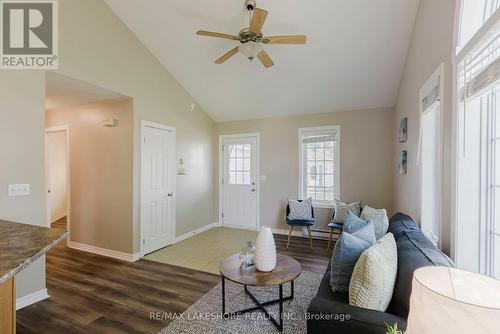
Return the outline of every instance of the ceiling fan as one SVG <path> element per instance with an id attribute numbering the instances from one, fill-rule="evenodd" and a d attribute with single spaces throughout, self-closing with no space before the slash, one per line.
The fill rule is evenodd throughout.
<path id="1" fill-rule="evenodd" d="M 307 39 L 305 35 L 285 36 L 273 36 L 263 37 L 262 28 L 267 18 L 268 12 L 262 9 L 256 7 L 256 0 L 246 0 L 245 3 L 250 15 L 250 22 L 249 27 L 240 31 L 238 35 L 233 35 L 221 33 L 199 30 L 197 35 L 221 38 L 238 41 L 242 44 L 234 48 L 215 61 L 216 64 L 221 64 L 239 52 L 247 57 L 251 61 L 256 57 L 260 60 L 263 65 L 268 68 L 274 65 L 273 61 L 265 51 L 262 45 L 269 44 L 305 44 Z"/>

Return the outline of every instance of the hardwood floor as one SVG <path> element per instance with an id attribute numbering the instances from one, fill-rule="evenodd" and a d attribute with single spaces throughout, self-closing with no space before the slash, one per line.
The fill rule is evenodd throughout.
<path id="1" fill-rule="evenodd" d="M 67 334 L 74 333 L 156 333 L 169 324 L 169 320 L 150 320 L 150 312 L 182 312 L 220 282 L 219 276 L 189 269 L 143 260 L 132 263 L 125 262 L 67 248 L 65 244 L 60 244 L 47 254 L 47 286 L 50 298 L 17 311 L 17 333 Z M 296 258 L 301 264 L 304 270 L 323 273 L 327 267 L 331 252 L 326 250 L 327 240 L 313 240 L 314 249 L 310 250 L 308 240 L 303 238 L 293 238 L 290 243 L 290 248 L 286 251 L 286 236 L 275 235 L 276 245 L 279 252 Z M 64 227 L 66 222 L 59 222 L 58 227 Z"/>
<path id="2" fill-rule="evenodd" d="M 67 218 L 65 217 L 62 218 L 50 224 L 52 228 L 65 229 L 67 228 Z"/>

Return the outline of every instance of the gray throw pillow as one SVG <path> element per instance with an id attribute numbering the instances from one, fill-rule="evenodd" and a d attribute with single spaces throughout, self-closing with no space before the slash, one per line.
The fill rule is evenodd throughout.
<path id="1" fill-rule="evenodd" d="M 332 222 L 336 223 L 343 224 L 349 213 L 353 213 L 355 215 L 359 217 L 361 210 L 361 202 L 343 203 L 345 202 L 336 202 L 335 205 L 335 211 L 334 215 L 333 220 Z"/>
<path id="2" fill-rule="evenodd" d="M 288 201 L 290 212 L 288 216 L 288 219 L 293 220 L 312 220 L 312 198 L 309 198 L 305 200 L 300 202 L 296 200 L 293 200 L 289 199 Z"/>
<path id="3" fill-rule="evenodd" d="M 351 278 L 355 265 L 362 253 L 372 245 L 375 241 L 375 236 L 373 226 L 373 224 L 365 224 L 365 225 L 352 234 L 345 232 L 342 233 L 335 245 L 331 261 L 330 285 L 333 292 L 348 292 Z"/>

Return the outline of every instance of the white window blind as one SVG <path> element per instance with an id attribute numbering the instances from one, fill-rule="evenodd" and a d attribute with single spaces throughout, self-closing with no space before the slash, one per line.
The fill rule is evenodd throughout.
<path id="1" fill-rule="evenodd" d="M 424 112 L 428 110 L 432 105 L 439 101 L 440 101 L 440 87 L 438 82 L 437 85 L 423 98 L 422 103 L 423 108 Z"/>
<path id="2" fill-rule="evenodd" d="M 300 159 L 300 192 L 299 196 L 303 199 L 311 197 L 316 204 L 333 204 L 338 195 L 339 191 L 338 173 L 339 167 L 338 143 L 339 131 L 338 127 L 322 127 L 318 128 L 311 128 L 299 129 Z"/>

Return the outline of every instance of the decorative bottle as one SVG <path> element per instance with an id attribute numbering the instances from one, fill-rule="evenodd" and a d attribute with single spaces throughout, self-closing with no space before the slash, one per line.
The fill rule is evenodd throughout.
<path id="1" fill-rule="evenodd" d="M 254 265 L 255 263 L 254 258 L 255 260 L 255 247 L 250 240 L 249 242 L 248 240 L 247 244 L 242 250 L 240 254 L 240 260 L 241 262 L 243 267 L 250 267 Z"/>

